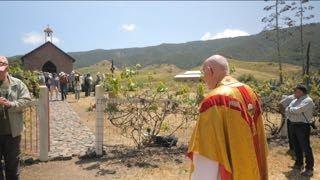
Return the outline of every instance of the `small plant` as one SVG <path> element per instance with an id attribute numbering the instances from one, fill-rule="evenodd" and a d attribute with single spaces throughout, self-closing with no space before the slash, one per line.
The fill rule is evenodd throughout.
<path id="1" fill-rule="evenodd" d="M 197 92 L 196 103 L 198 104 L 202 103 L 201 102 L 204 98 L 204 94 L 205 88 L 203 83 L 199 83 L 197 86 Z"/>
<path id="2" fill-rule="evenodd" d="M 91 103 L 87 109 L 87 112 L 91 112 L 95 110 L 94 109 L 96 108 L 96 105 L 94 104 L 92 105 Z"/>
<path id="3" fill-rule="evenodd" d="M 165 132 L 168 132 L 170 129 L 170 124 L 168 122 L 164 122 L 162 125 L 161 130 Z"/>
<path id="4" fill-rule="evenodd" d="M 246 83 L 251 82 L 255 82 L 253 83 L 257 82 L 257 79 L 251 74 L 244 74 L 240 76 L 237 78 L 240 82 Z"/>
<path id="5" fill-rule="evenodd" d="M 234 65 L 233 64 L 230 68 L 230 74 L 232 74 L 236 72 L 236 69 Z"/>
<path id="6" fill-rule="evenodd" d="M 157 92 L 165 92 L 169 89 L 168 88 L 163 82 L 159 82 L 158 86 L 157 87 Z"/>

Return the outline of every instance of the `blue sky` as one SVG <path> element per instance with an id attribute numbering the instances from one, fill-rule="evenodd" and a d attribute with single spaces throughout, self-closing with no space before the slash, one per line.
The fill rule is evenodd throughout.
<path id="1" fill-rule="evenodd" d="M 174 2 L 146 2 L 148 1 L 134 2 L 130 1 L 124 2 L 77 2 L 73 1 L 69 2 L 54 1 L 44 2 L 0 2 L 0 18 L 1 28 L 0 39 L 1 43 L 0 50 L 0 54 L 8 56 L 26 53 L 37 47 L 43 43 L 44 39 L 43 30 L 49 23 L 54 32 L 54 43 L 66 52 L 90 50 L 95 49 L 109 49 L 133 47 L 140 47 L 156 45 L 163 43 L 179 43 L 198 40 L 202 40 L 253 34 L 259 33 L 263 29 L 263 25 L 260 20 L 266 14 L 262 9 L 268 3 L 261 1 L 238 1 L 184 2 L 180 1 Z M 310 3 L 315 6 L 314 13 L 316 17 L 311 21 L 320 22 L 320 1 L 314 1 Z"/>

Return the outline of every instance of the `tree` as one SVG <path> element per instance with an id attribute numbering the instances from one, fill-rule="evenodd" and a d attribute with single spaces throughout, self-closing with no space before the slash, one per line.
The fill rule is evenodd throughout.
<path id="1" fill-rule="evenodd" d="M 305 84 L 306 82 L 308 89 L 310 85 L 310 50 L 311 42 L 309 42 L 307 48 L 306 64 L 305 69 L 305 77 L 306 75 Z"/>
<path id="2" fill-rule="evenodd" d="M 275 42 L 276 46 L 277 56 L 279 67 L 279 80 L 281 85 L 283 83 L 283 79 L 282 62 L 281 56 L 280 41 L 281 41 L 280 34 L 280 29 L 282 29 L 281 23 L 280 22 L 281 18 L 281 14 L 285 13 L 291 9 L 291 5 L 286 5 L 284 0 L 276 0 L 273 5 L 271 5 L 265 6 L 263 10 L 268 11 L 273 11 L 271 10 L 275 11 L 264 17 L 263 17 L 261 21 L 266 24 L 264 30 L 271 30 L 271 36 L 274 36 L 274 30 L 275 32 L 275 39 L 268 37 L 266 38 L 274 42 Z M 283 18 L 282 19 L 284 24 L 290 27 L 293 23 L 293 20 L 289 17 L 285 17 Z M 269 0 L 264 0 L 267 1 L 271 1 Z"/>
<path id="3" fill-rule="evenodd" d="M 307 11 L 310 11 L 314 9 L 314 8 L 315 7 L 305 4 L 309 2 L 309 0 L 300 0 L 299 3 L 293 2 L 291 4 L 292 7 L 291 10 L 296 10 L 295 14 L 296 15 L 294 16 L 299 18 L 299 23 L 300 31 L 299 29 L 300 35 L 300 53 L 302 60 L 302 74 L 305 75 L 306 71 L 306 63 L 304 57 L 304 48 L 303 33 L 303 29 L 304 21 L 310 20 L 310 19 L 314 18 L 314 15 L 312 14 L 308 14 L 307 16 Z"/>

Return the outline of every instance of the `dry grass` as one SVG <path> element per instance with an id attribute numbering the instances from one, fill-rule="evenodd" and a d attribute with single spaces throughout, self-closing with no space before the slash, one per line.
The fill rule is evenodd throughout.
<path id="1" fill-rule="evenodd" d="M 243 61 L 231 59 L 230 61 L 229 59 L 230 67 L 234 67 L 236 71 L 232 74 L 236 78 L 244 74 L 251 74 L 258 80 L 267 80 L 274 79 L 278 78 L 279 70 L 278 64 L 273 62 L 255 62 Z M 292 64 L 283 63 L 283 66 L 282 64 L 284 74 L 288 74 L 297 72 L 301 69 L 300 68 L 299 66 L 291 65 Z M 195 67 L 194 70 L 198 70 L 201 68 L 199 67 Z"/>

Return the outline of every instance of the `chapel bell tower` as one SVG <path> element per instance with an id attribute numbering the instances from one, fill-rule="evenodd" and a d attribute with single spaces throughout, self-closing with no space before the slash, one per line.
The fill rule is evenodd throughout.
<path id="1" fill-rule="evenodd" d="M 45 38 L 45 42 L 51 41 L 49 42 L 53 43 L 52 38 L 53 31 L 52 30 L 49 26 L 49 24 L 45 30 L 44 28 Z"/>

